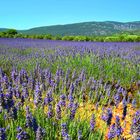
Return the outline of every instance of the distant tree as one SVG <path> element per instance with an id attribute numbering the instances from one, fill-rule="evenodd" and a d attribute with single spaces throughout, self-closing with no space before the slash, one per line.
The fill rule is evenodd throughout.
<path id="1" fill-rule="evenodd" d="M 63 35 L 62 40 L 73 41 L 75 37 L 73 36 L 64 36 Z"/>
<path id="2" fill-rule="evenodd" d="M 110 37 L 105 37 L 104 42 L 119 42 L 119 40 L 120 42 L 119 37 L 115 36 L 108 36 Z"/>
<path id="3" fill-rule="evenodd" d="M 16 34 L 12 37 L 17 38 L 24 38 L 24 35 L 21 33 L 17 34 Z M 27 36 L 26 38 L 28 38 Z"/>
<path id="4" fill-rule="evenodd" d="M 74 39 L 74 41 L 86 41 L 86 36 L 75 36 Z"/>
<path id="5" fill-rule="evenodd" d="M 0 32 L 0 37 L 6 37 L 6 32 Z"/>
<path id="6" fill-rule="evenodd" d="M 14 35 L 18 34 L 17 30 L 13 29 L 10 29 L 5 32 L 9 35 Z"/>
<path id="7" fill-rule="evenodd" d="M 140 42 L 140 36 L 137 36 L 136 41 L 136 42 Z"/>
<path id="8" fill-rule="evenodd" d="M 36 35 L 35 38 L 38 39 L 43 39 L 45 37 L 42 35 Z"/>
<path id="9" fill-rule="evenodd" d="M 45 36 L 42 38 L 47 39 L 51 40 L 53 36 L 50 34 L 46 34 L 48 35 L 43 35 Z"/>
<path id="10" fill-rule="evenodd" d="M 37 39 L 41 39 L 58 40 L 75 41 L 88 41 L 105 42 L 140 42 L 140 35 L 138 34 L 130 34 L 129 32 L 127 33 L 115 34 L 111 36 L 84 36 L 80 35 L 76 36 L 59 36 L 61 35 L 52 36 L 51 34 L 41 35 L 36 34 L 32 35 L 23 34 L 19 33 L 14 29 L 10 29 L 3 32 L 0 32 L 0 38 L 26 38 Z"/>
<path id="11" fill-rule="evenodd" d="M 62 37 L 58 35 L 54 36 L 50 39 L 55 40 L 62 40 Z"/>

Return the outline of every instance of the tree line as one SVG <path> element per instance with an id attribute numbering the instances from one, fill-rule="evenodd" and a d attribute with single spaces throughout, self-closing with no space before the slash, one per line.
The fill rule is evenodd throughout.
<path id="1" fill-rule="evenodd" d="M 14 29 L 9 29 L 9 30 L 2 32 L 0 32 L 0 38 L 23 38 L 40 39 L 57 40 L 74 41 L 88 41 L 105 42 L 140 42 L 140 36 L 138 35 L 122 34 L 115 35 L 109 36 L 80 36 L 82 35 L 76 36 L 62 36 L 58 35 L 54 36 L 50 34 L 42 35 L 30 35 L 19 33 Z"/>

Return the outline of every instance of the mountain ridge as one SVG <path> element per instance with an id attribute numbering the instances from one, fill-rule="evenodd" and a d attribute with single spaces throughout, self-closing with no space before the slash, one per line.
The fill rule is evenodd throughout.
<path id="1" fill-rule="evenodd" d="M 18 30 L 19 33 L 32 35 L 35 34 L 46 34 L 59 35 L 63 36 L 70 35 L 79 35 L 94 36 L 92 35 L 100 36 L 118 34 L 128 32 L 132 32 L 133 34 L 138 33 L 140 33 L 140 21 L 127 22 L 109 21 L 101 21 L 103 22 L 95 21 L 92 21 L 88 22 L 82 22 L 78 23 L 64 24 L 56 25 L 46 26 L 36 27 L 25 30 Z M 0 28 L 0 31 L 8 30 L 5 27 L 5 29 Z"/>

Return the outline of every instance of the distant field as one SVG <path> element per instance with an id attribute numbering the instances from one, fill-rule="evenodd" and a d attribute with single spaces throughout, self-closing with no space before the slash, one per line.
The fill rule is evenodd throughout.
<path id="1" fill-rule="evenodd" d="M 0 38 L 0 133 L 9 140 L 22 139 L 40 140 L 44 139 L 47 140 L 77 140 L 95 140 L 114 139 L 139 140 L 140 138 L 140 86 L 140 42 L 135 43 L 115 42 L 85 42 L 67 41 L 28 39 L 20 39 Z"/>

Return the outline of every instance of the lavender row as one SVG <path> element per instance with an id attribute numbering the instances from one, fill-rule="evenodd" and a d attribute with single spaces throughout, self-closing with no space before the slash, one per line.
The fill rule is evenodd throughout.
<path id="1" fill-rule="evenodd" d="M 56 73 L 53 75 L 49 69 L 43 70 L 38 66 L 35 70 L 30 76 L 25 69 L 18 71 L 14 68 L 11 72 L 11 76 L 8 77 L 1 68 L 0 75 L 0 117 L 3 118 L 0 123 L 1 126 L 4 127 L 9 124 L 9 128 L 6 129 L 12 129 L 10 123 L 12 121 L 23 126 L 17 126 L 17 133 L 16 138 L 20 140 L 23 139 L 30 139 L 30 134 L 23 130 L 28 128 L 32 130 L 32 139 L 34 136 L 36 140 L 39 140 L 45 138 L 45 134 L 48 128 L 44 129 L 41 126 L 45 127 L 42 119 L 49 121 L 51 120 L 53 124 L 49 124 L 46 124 L 46 127 L 54 128 L 52 125 L 56 123 L 59 125 L 58 130 L 62 134 L 57 134 L 57 137 L 61 137 L 65 140 L 66 139 L 71 139 L 71 134 L 68 134 L 68 124 L 76 121 L 75 115 L 82 102 L 85 107 L 88 102 L 96 104 L 96 109 L 97 111 L 99 106 L 103 106 L 103 110 L 101 119 L 105 121 L 110 130 L 108 133 L 108 138 L 111 139 L 115 137 L 121 138 L 123 133 L 123 129 L 119 122 L 120 119 L 124 120 L 129 113 L 127 110 L 128 106 L 131 104 L 134 110 L 137 110 L 135 114 L 131 125 L 131 129 L 130 133 L 139 139 L 139 124 L 140 120 L 139 115 L 139 97 L 139 92 L 136 93 L 135 96 L 130 95 L 127 90 L 120 85 L 119 82 L 114 85 L 111 83 L 106 83 L 101 79 L 97 80 L 92 77 L 87 78 L 84 70 L 78 73 L 74 71 L 70 71 L 69 68 L 66 73 L 61 69 L 57 69 Z M 116 123 L 112 125 L 111 122 L 113 116 L 112 107 L 116 107 L 122 102 L 123 106 L 123 110 L 122 117 L 116 116 Z M 92 134 L 96 125 L 95 115 L 92 115 L 89 125 L 89 132 Z M 1 128 L 1 137 L 6 137 L 5 129 L 5 128 Z M 38 111 L 37 113 L 42 116 L 44 116 L 39 119 L 34 113 L 34 109 Z M 76 137 L 82 137 L 81 130 L 78 130 Z M 20 119 L 19 114 L 25 112 L 26 115 L 21 118 Z M 47 109 L 45 113 L 43 111 L 46 107 Z M 112 108 L 108 108 L 109 105 Z M 67 121 L 66 125 L 64 121 Z M 41 114 L 38 112 L 41 111 Z"/>

